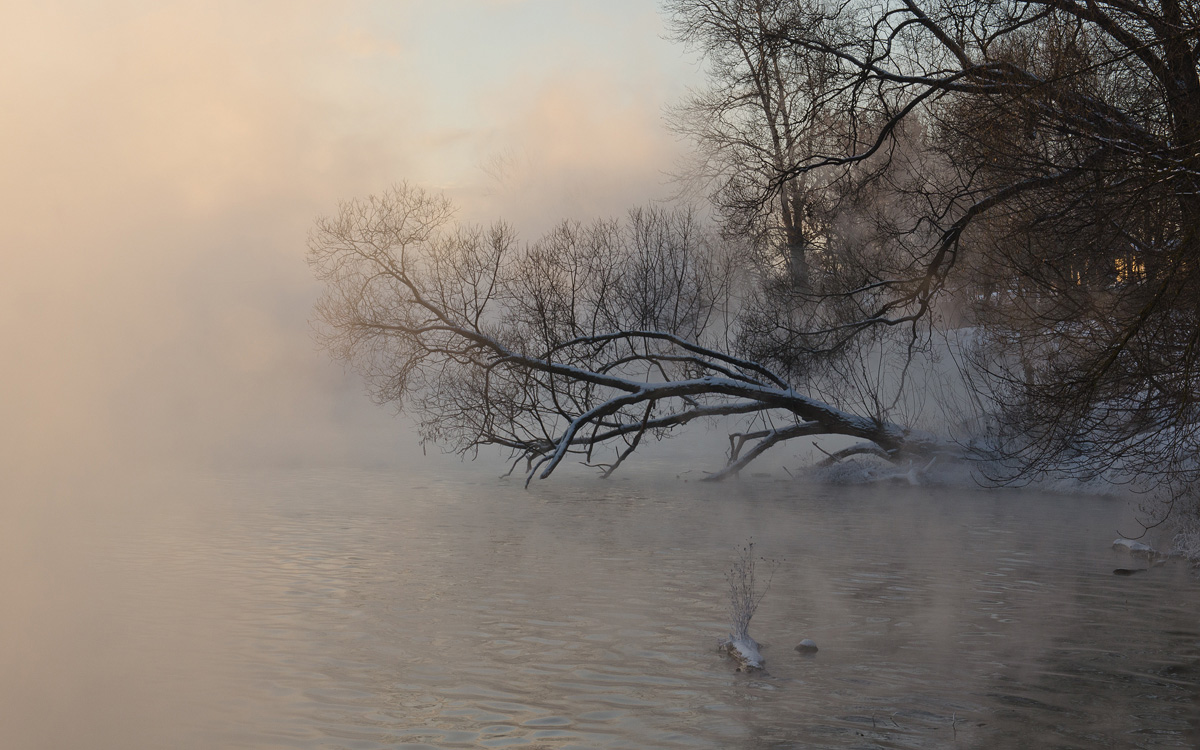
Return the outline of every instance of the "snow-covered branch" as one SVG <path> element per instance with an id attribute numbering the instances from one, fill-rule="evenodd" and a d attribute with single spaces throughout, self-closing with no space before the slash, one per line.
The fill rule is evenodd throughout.
<path id="1" fill-rule="evenodd" d="M 629 229 L 572 227 L 576 242 L 560 244 L 556 256 L 545 253 L 545 241 L 521 248 L 505 228 L 434 227 L 432 213 L 445 218 L 444 204 L 413 187 L 401 186 L 385 195 L 343 205 L 340 216 L 319 221 L 311 239 L 310 261 L 328 288 L 318 307 L 325 345 L 365 374 L 378 401 L 409 402 L 418 415 L 424 436 L 463 452 L 494 444 L 508 449 L 526 466 L 528 479 L 549 477 L 568 456 L 576 455 L 612 474 L 648 436 L 659 437 L 701 418 L 771 416 L 783 426 L 754 437 L 751 449 L 736 453 L 714 479 L 732 475 L 775 444 L 804 435 L 846 435 L 872 441 L 888 452 L 926 452 L 944 446 L 932 437 L 890 423 L 853 414 L 799 392 L 765 366 L 720 348 L 721 334 L 710 322 L 720 306 L 730 304 L 733 267 L 720 263 L 721 252 L 685 215 L 636 214 Z M 607 444 L 620 445 L 611 463 L 592 463 L 596 448 Z M 604 265 L 597 265 L 595 253 L 575 252 L 581 244 L 593 249 L 604 240 Z M 647 233 L 657 234 L 652 246 L 637 243 Z M 622 285 L 637 289 L 636 296 L 621 292 Z"/>

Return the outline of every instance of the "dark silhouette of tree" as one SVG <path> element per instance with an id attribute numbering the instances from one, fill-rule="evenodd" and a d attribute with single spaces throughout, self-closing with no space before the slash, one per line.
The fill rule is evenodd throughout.
<path id="1" fill-rule="evenodd" d="M 765 203 L 800 175 L 832 174 L 843 222 L 829 236 L 834 269 L 824 275 L 823 302 L 797 324 L 770 310 L 755 332 L 764 364 L 804 362 L 806 356 L 841 355 L 864 335 L 901 326 L 915 344 L 946 323 L 980 325 L 975 377 L 993 409 L 994 445 L 1016 475 L 1068 468 L 1087 475 L 1118 466 L 1130 477 L 1177 480 L 1185 487 L 1196 479 L 1200 340 L 1200 8 L 1180 2 L 1074 1 L 900 2 L 796 6 L 795 22 L 784 16 L 768 36 L 830 74 L 823 103 L 845 129 L 837 147 L 813 152 L 781 171 L 759 199 Z"/>
<path id="2" fill-rule="evenodd" d="M 796 56 L 776 33 L 781 24 L 796 24 L 796 4 L 787 0 L 673 0 L 665 5 L 676 40 L 700 52 L 709 66 L 709 87 L 693 93 L 671 112 L 672 126 L 695 145 L 695 156 L 683 179 L 699 184 L 718 211 L 726 235 L 753 238 L 763 277 L 799 292 L 807 291 L 811 258 L 824 231 L 826 202 L 819 175 L 795 174 L 781 181 L 780 176 L 792 165 L 827 146 L 835 131 L 823 102 L 831 76 L 820 58 Z M 774 198 L 763 200 L 769 188 Z"/>
<path id="3" fill-rule="evenodd" d="M 445 200 L 409 186 L 400 186 L 384 195 L 345 203 L 337 216 L 318 220 L 310 239 L 309 260 L 327 289 L 317 306 L 323 344 L 337 357 L 354 365 L 366 377 L 376 401 L 403 404 L 418 415 L 422 436 L 466 453 L 485 445 L 507 447 L 532 476 L 547 477 L 571 454 L 611 474 L 648 436 L 659 437 L 684 424 L 714 417 L 756 415 L 764 428 L 731 434 L 730 464 L 713 478 L 732 475 L 772 445 L 794 437 L 836 434 L 861 438 L 899 457 L 954 447 L 901 426 L 854 415 L 802 394 L 768 368 L 731 354 L 727 333 L 737 261 L 688 211 L 634 210 L 625 222 L 565 223 L 531 245 L 521 246 L 503 223 L 489 228 L 449 226 L 450 206 Z"/>
<path id="4" fill-rule="evenodd" d="M 861 385 L 866 362 L 895 360 L 888 379 L 908 388 L 909 365 L 949 329 L 978 409 L 965 452 L 991 458 L 995 480 L 1020 479 L 1048 470 L 1115 476 L 1179 489 L 1196 485 L 1200 440 L 1200 8 L 1177 0 L 818 1 L 812 0 L 675 0 L 668 5 L 676 35 L 709 59 L 711 89 L 697 93 L 676 112 L 676 122 L 699 146 L 700 171 L 724 225 L 718 239 L 686 212 L 643 210 L 622 223 L 567 224 L 525 248 L 506 227 L 445 229 L 449 207 L 411 188 L 344 206 L 340 216 L 317 223 L 310 258 L 328 287 L 320 309 L 330 349 L 364 369 L 379 400 L 414 399 L 426 435 L 465 451 L 486 443 L 506 446 L 543 477 L 574 451 L 611 473 L 646 437 L 712 415 L 754 415 L 753 429 L 731 435 L 730 474 L 772 445 L 793 437 L 834 433 L 864 438 L 861 449 L 897 460 L 955 447 L 892 421 L 897 400 L 872 383 L 857 397 L 828 403 L 809 397 L 816 383 Z M 622 445 L 610 458 L 595 453 L 605 443 Z"/>

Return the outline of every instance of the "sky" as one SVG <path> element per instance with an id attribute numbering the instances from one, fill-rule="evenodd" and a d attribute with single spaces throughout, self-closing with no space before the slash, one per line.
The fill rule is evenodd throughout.
<path id="1" fill-rule="evenodd" d="M 465 221 L 509 220 L 529 239 L 562 218 L 609 216 L 674 192 L 667 174 L 686 148 L 664 125 L 663 111 L 700 78 L 695 57 L 667 39 L 655 0 L 45 0 L 35 3 L 0 0 L 0 102 L 0 342 L 0 469 L 48 474 L 116 462 L 180 460 L 300 463 L 375 461 L 418 450 L 415 437 L 388 410 L 369 404 L 358 381 L 314 346 L 308 321 L 319 290 L 304 261 L 306 234 L 316 216 L 335 211 L 339 200 L 369 195 L 401 180 L 447 192 Z"/>

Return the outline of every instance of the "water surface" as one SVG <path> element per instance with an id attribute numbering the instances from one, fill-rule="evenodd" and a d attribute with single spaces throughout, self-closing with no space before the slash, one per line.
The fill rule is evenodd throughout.
<path id="1" fill-rule="evenodd" d="M 1136 528 L 1125 502 L 1013 492 L 813 487 L 761 478 L 716 485 L 678 480 L 561 478 L 525 489 L 475 472 L 462 477 L 355 471 L 290 471 L 205 477 L 126 488 L 140 499 L 123 510 L 40 524 L 44 539 L 25 550 L 26 562 L 65 546 L 71 553 L 34 567 L 15 590 L 26 624 L 9 632 L 4 696 L 13 747 L 470 748 L 846 748 L 1195 747 L 1200 745 L 1200 582 L 1181 564 L 1118 577 L 1112 570 L 1135 564 L 1109 548 L 1118 532 Z M 725 573 L 737 547 L 752 538 L 763 557 L 758 578 L 774 577 L 750 630 L 764 646 L 767 672 L 744 674 L 715 650 L 728 625 Z M 793 650 L 804 637 L 821 646 L 814 656 Z"/>

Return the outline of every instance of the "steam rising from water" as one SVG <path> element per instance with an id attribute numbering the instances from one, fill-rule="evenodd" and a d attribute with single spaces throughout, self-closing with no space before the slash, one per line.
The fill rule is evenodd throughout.
<path id="1" fill-rule="evenodd" d="M 304 593 L 306 624 L 331 616 L 320 568 L 332 549 L 362 553 L 359 532 L 369 536 L 388 576 L 370 576 L 367 589 L 340 567 L 327 576 L 350 594 L 431 584 L 390 557 L 396 528 L 427 547 L 460 527 L 487 536 L 518 571 L 527 550 L 559 550 L 548 567 L 532 556 L 524 563 L 541 579 L 571 563 L 599 577 L 560 536 L 644 534 L 692 570 L 692 559 L 664 545 L 680 515 L 650 510 L 657 523 L 633 529 L 573 525 L 538 532 L 539 497 L 522 495 L 529 524 L 480 528 L 470 496 L 446 522 L 442 503 L 424 502 L 432 535 L 419 535 L 420 516 L 397 518 L 415 487 L 393 492 L 392 477 L 425 471 L 414 439 L 390 414 L 367 403 L 358 384 L 314 349 L 306 323 L 316 290 L 303 261 L 304 237 L 314 215 L 332 211 L 339 199 L 378 191 L 399 178 L 446 189 L 468 219 L 509 218 L 530 238 L 560 218 L 608 215 L 670 191 L 661 178 L 676 149 L 659 124 L 660 107 L 676 99 L 687 71 L 664 41 L 650 0 L 605 3 L 606 16 L 595 19 L 593 2 L 461 1 L 449 12 L 418 3 L 73 0 L 7 5 L 1 26 L 0 229 L 0 743 L 13 748 L 142 748 L 214 746 L 188 727 L 213 727 L 253 708 L 238 702 L 262 687 L 244 663 L 249 655 L 288 673 L 306 687 L 327 654 L 296 666 L 269 626 L 287 622 L 293 586 Z M 362 492 L 394 493 L 364 506 L 335 503 L 354 470 L 318 486 L 269 490 L 272 515 L 257 512 L 258 490 L 229 493 L 213 477 L 177 467 L 215 464 L 242 467 L 388 464 L 401 468 Z M 695 528 L 744 540 L 746 516 L 697 516 Z M 443 477 L 481 471 L 494 488 L 495 464 L 470 469 L 446 460 L 433 472 Z M 382 598 L 367 607 L 375 627 L 393 626 Z M 410 553 L 414 566 L 442 558 Z M 339 514 L 346 508 L 361 515 L 348 525 Z M 685 469 L 712 467 L 690 455 Z M 714 597 L 723 596 L 718 559 Z M 454 561 L 452 544 L 434 551 Z M 674 646 L 691 649 L 691 631 Z M 656 569 L 637 560 L 638 575 Z M 394 653 L 383 637 L 372 646 Z"/>
<path id="2" fill-rule="evenodd" d="M 550 737 L 592 747 L 750 748 L 767 741 L 842 746 L 942 747 L 951 734 L 966 747 L 1029 748 L 1053 739 L 1084 748 L 1104 743 L 1096 738 L 1138 734 L 1151 746 L 1194 745 L 1197 649 L 1195 578 L 1174 563 L 1130 578 L 1110 574 L 1121 559 L 1107 544 L 1121 504 L 1112 500 L 901 488 L 808 488 L 757 479 L 729 485 L 687 484 L 668 478 L 600 482 L 563 477 L 524 491 L 519 482 L 353 469 L 111 479 L 83 498 L 47 494 L 22 513 L 20 532 L 0 526 L 4 618 L 0 618 L 0 721 L 6 746 L 21 748 L 395 747 L 405 742 L 485 748 L 500 738 L 519 747 L 543 747 Z M 783 559 L 752 628 L 764 645 L 768 675 L 739 675 L 715 650 L 729 626 L 724 574 L 739 542 L 752 536 L 763 552 Z M 792 650 L 803 636 L 822 645 L 815 659 Z"/>
<path id="3" fill-rule="evenodd" d="M 367 403 L 359 384 L 314 349 L 307 322 L 316 289 L 302 258 L 312 217 L 335 209 L 337 200 L 380 190 L 399 178 L 448 189 L 470 219 L 505 214 L 532 235 L 564 214 L 605 214 L 665 193 L 660 172 L 670 164 L 674 146 L 659 124 L 660 106 L 674 98 L 685 71 L 659 33 L 653 2 L 629 0 L 598 23 L 587 3 L 461 2 L 449 11 L 415 3 L 73 1 L 6 4 L 1 28 L 0 207 L 0 575 L 0 719 L 6 747 L 110 747 L 178 747 L 162 733 L 198 716 L 206 689 L 222 683 L 222 587 L 198 576 L 169 530 L 185 527 L 198 496 L 187 485 L 148 491 L 144 478 L 180 465 L 274 466 L 400 463 L 421 459 L 414 438 L 392 415 Z M 498 154 L 510 161 L 504 173 L 479 169 Z M 621 50 L 622 58 L 596 56 L 596 49 Z"/>
<path id="4" fill-rule="evenodd" d="M 399 178 L 449 189 L 469 220 L 506 216 L 531 237 L 564 215 L 601 216 L 667 192 L 661 173 L 671 162 L 674 145 L 659 123 L 659 110 L 678 90 L 679 54 L 660 38 L 652 2 L 630 2 L 597 21 L 582 3 L 536 8 L 524 3 L 463 2 L 452 15 L 410 5 L 383 8 L 370 3 L 81 2 L 13 7 L 0 37 L 8 71 L 0 85 L 8 113 L 0 126 L 0 196 L 7 219 L 0 230 L 0 337 L 7 351 L 0 361 L 0 443 L 6 468 L 86 461 L 102 465 L 118 457 L 289 461 L 390 456 L 397 446 L 377 447 L 395 424 L 365 403 L 356 384 L 314 352 L 306 324 L 315 290 L 303 258 L 304 237 L 314 215 L 335 210 L 337 200 L 380 190 Z M 542 19 L 536 37 L 500 41 L 492 34 L 531 17 Z M 623 50 L 621 58 L 587 56 L 599 42 Z M 463 37 L 477 39 L 480 48 L 462 47 Z M 567 48 L 586 31 L 591 41 Z"/>

